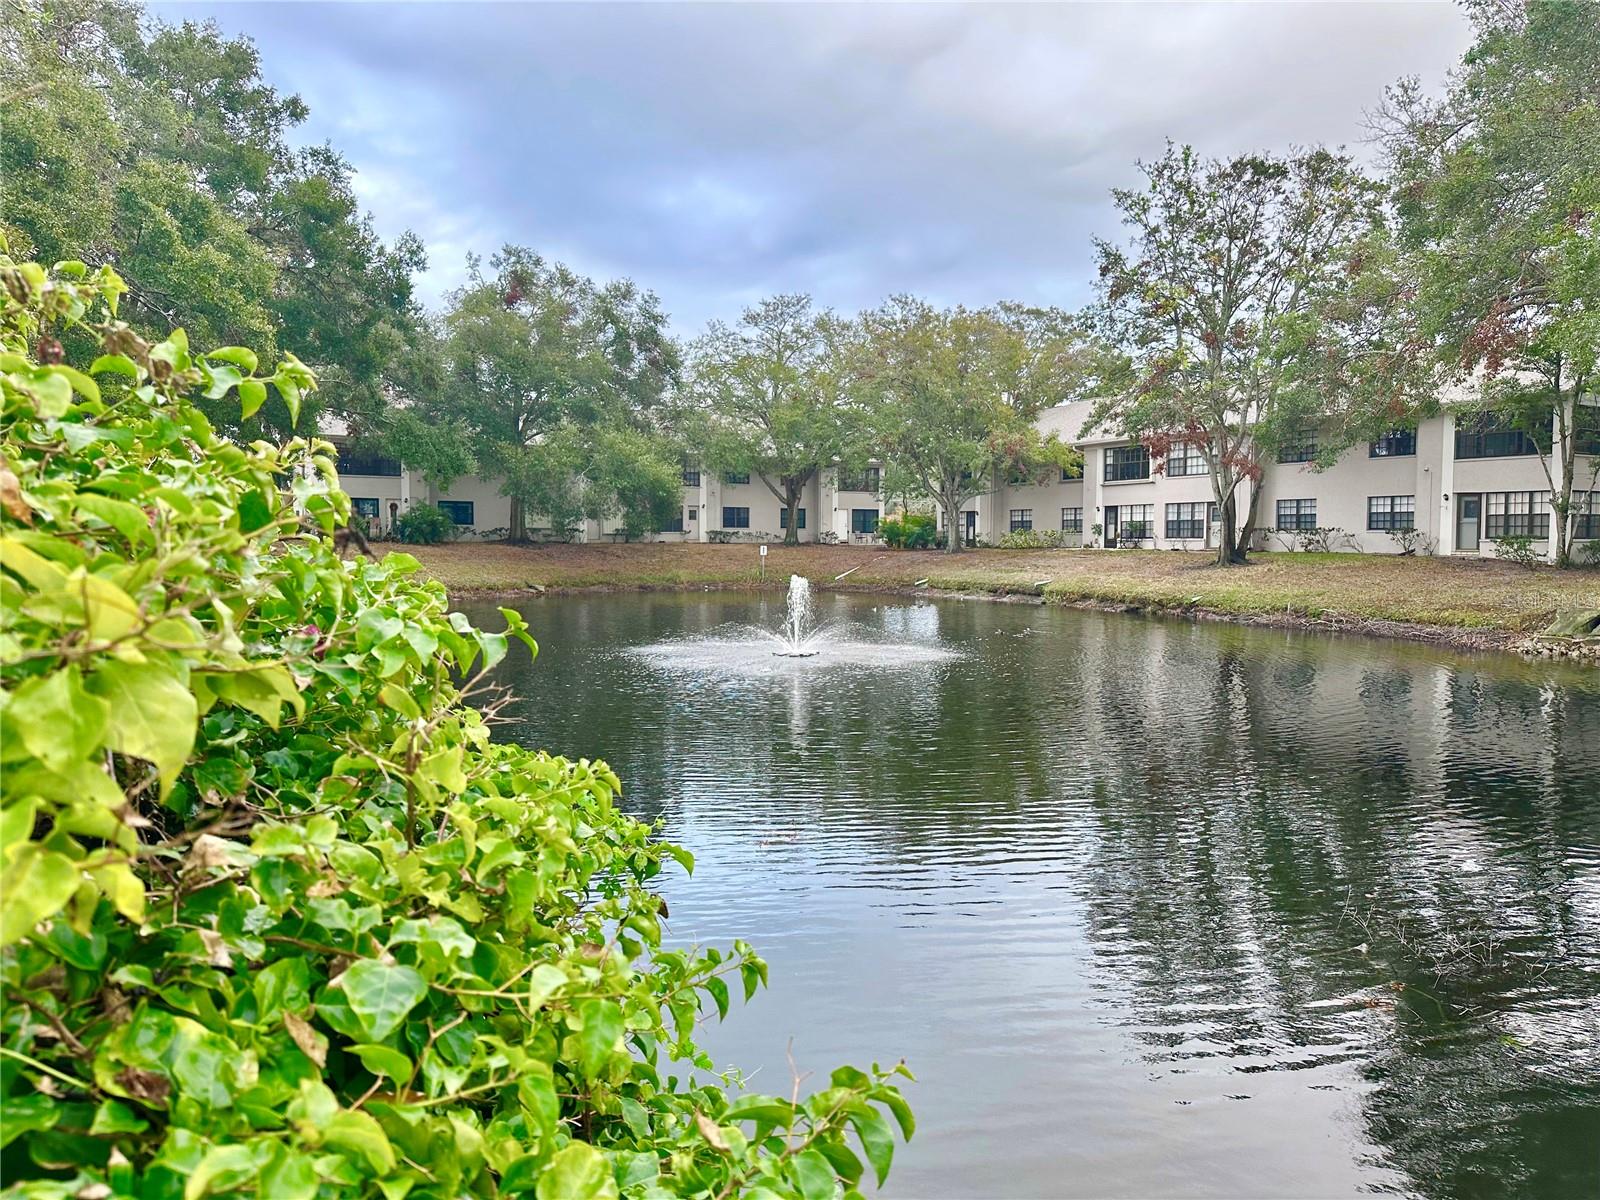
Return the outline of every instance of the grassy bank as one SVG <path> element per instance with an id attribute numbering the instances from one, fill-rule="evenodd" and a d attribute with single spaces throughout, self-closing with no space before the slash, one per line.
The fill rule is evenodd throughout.
<path id="1" fill-rule="evenodd" d="M 1219 569 L 1202 555 L 1151 551 L 975 551 L 951 557 L 937 552 L 896 552 L 849 546 L 772 547 L 766 560 L 765 581 L 775 585 L 798 573 L 822 587 L 905 590 L 917 587 L 963 593 L 1040 596 L 1048 602 L 1109 604 L 1284 624 L 1308 624 L 1482 645 L 1499 643 L 1541 629 L 1558 609 L 1600 605 L 1600 572 L 1531 570 L 1492 561 L 1339 554 L 1258 554 L 1249 566 Z M 573 590 L 757 585 L 761 580 L 757 546 L 684 544 L 511 546 L 479 544 L 411 548 L 429 574 L 460 595 L 532 589 Z"/>

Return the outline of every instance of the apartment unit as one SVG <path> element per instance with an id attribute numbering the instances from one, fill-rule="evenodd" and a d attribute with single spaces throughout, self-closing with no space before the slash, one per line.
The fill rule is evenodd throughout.
<path id="1" fill-rule="evenodd" d="M 1551 487 L 1533 441 L 1523 433 L 1482 417 L 1448 411 L 1411 429 L 1397 429 L 1376 440 L 1350 447 L 1329 467 L 1319 468 L 1314 434 L 1267 466 L 1259 484 L 1256 549 L 1298 549 L 1323 540 L 1333 549 L 1396 554 L 1412 546 L 1423 553 L 1493 555 L 1495 542 L 1512 537 L 1530 537 L 1537 552 L 1550 553 Z M 995 480 L 989 493 L 969 503 L 962 515 L 970 539 L 990 542 L 1019 529 L 1060 529 L 1068 543 L 1202 551 L 1216 548 L 1219 530 L 1207 463 L 1199 447 L 1179 447 L 1164 460 L 1153 460 L 1144 446 L 1125 438 L 1083 431 L 1091 403 L 1079 402 L 1055 407 L 1041 416 L 1039 426 L 1076 445 L 1083 453 L 1082 477 L 1023 482 Z M 1579 512 L 1576 540 L 1600 540 L 1600 489 L 1593 484 L 1600 461 L 1600 432 L 1591 432 L 1578 443 L 1573 485 Z M 1252 498 L 1247 485 L 1239 496 L 1240 522 Z"/>
<path id="2" fill-rule="evenodd" d="M 1416 552 L 1489 556 L 1505 538 L 1528 537 L 1538 553 L 1550 553 L 1551 487 L 1532 439 L 1491 419 L 1450 411 L 1345 450 L 1331 467 L 1319 467 L 1314 433 L 1267 465 L 1258 488 L 1256 549 L 1300 549 L 1313 545 L 1372 553 Z M 1203 551 L 1216 548 L 1219 531 L 1207 464 L 1200 448 L 1179 446 L 1165 460 L 1154 460 L 1141 443 L 1086 429 L 1091 402 L 1073 402 L 1048 409 L 1037 418 L 1040 429 L 1076 446 L 1083 455 L 1082 467 L 1033 477 L 988 479 L 958 515 L 967 541 L 992 544 L 1011 531 L 1058 529 L 1065 544 Z M 465 476 L 443 489 L 394 460 L 342 450 L 338 469 L 357 510 L 376 531 L 388 531 L 398 515 L 416 503 L 435 504 L 451 516 L 466 537 L 501 538 L 510 524 L 510 504 L 494 481 Z M 783 506 L 777 494 L 758 476 L 717 474 L 686 466 L 678 516 L 652 538 L 669 541 L 776 541 L 784 537 Z M 800 541 L 872 542 L 886 507 L 879 464 L 854 473 L 830 466 L 807 482 L 795 518 Z M 1600 421 L 1577 445 L 1574 480 L 1579 541 L 1600 541 Z M 618 522 L 587 522 L 573 535 L 580 541 L 622 537 Z M 1252 499 L 1248 486 L 1239 493 L 1240 520 Z M 529 522 L 534 536 L 550 536 L 535 517 Z"/>

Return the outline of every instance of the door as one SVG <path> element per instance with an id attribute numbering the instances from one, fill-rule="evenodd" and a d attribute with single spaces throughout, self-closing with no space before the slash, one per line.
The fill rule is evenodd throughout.
<path id="1" fill-rule="evenodd" d="M 1119 531 L 1119 518 L 1117 506 L 1106 506 L 1104 512 L 1103 546 L 1107 548 L 1114 548 L 1118 545 Z"/>
<path id="2" fill-rule="evenodd" d="M 1480 534 L 1481 494 L 1463 494 L 1457 493 L 1457 529 L 1456 550 L 1476 552 L 1479 548 Z"/>
<path id="3" fill-rule="evenodd" d="M 964 540 L 967 545 L 972 545 L 976 543 L 977 515 L 976 510 L 967 510 L 962 513 L 964 525 Z"/>

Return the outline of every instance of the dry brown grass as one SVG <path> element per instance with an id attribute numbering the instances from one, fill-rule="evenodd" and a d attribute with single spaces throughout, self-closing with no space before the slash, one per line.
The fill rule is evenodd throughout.
<path id="1" fill-rule="evenodd" d="M 1558 609 L 1600 606 L 1600 572 L 1525 569 L 1494 561 L 1341 554 L 1258 553 L 1248 567 L 1218 568 L 1204 555 L 1153 551 L 973 551 L 951 557 L 937 551 L 897 552 L 873 548 L 811 545 L 794 548 L 770 546 L 764 579 L 772 587 L 799 573 L 822 587 L 937 590 L 995 595 L 1030 595 L 1057 602 L 1084 602 L 1347 625 L 1395 622 L 1502 637 L 1541 629 Z M 762 583 L 758 546 L 701 544 L 555 545 L 461 544 L 412 548 L 426 572 L 457 593 L 509 592 L 526 589 L 641 589 L 704 586 L 757 586 Z"/>

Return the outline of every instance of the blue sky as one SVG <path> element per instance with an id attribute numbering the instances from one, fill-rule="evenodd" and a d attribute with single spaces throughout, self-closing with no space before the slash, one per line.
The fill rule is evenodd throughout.
<path id="1" fill-rule="evenodd" d="M 1134 159 L 1159 155 L 1166 137 L 1218 154 L 1328 142 L 1368 155 L 1363 119 L 1390 81 L 1410 73 L 1436 84 L 1470 42 L 1466 19 L 1447 3 L 935 5 L 749 4 L 217 3 L 157 3 L 151 10 L 167 20 L 208 19 L 258 42 L 267 79 L 310 104 L 302 140 L 333 143 L 356 166 L 358 191 L 383 235 L 414 229 L 431 253 L 421 293 L 432 304 L 464 278 L 466 255 L 517 241 L 596 277 L 628 275 L 659 294 L 682 334 L 776 291 L 809 291 L 822 304 L 849 312 L 904 290 L 944 303 L 984 304 L 1002 299 L 1076 307 L 1091 296 L 1091 236 L 1117 233 L 1107 191 L 1134 180 Z"/>

